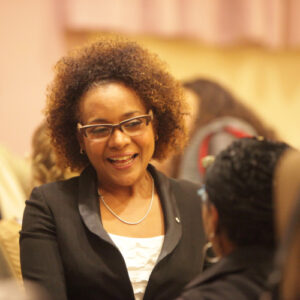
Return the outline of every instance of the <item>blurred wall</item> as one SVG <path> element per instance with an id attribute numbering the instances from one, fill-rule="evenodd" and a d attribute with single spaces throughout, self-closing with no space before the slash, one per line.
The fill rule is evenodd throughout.
<path id="1" fill-rule="evenodd" d="M 62 38 L 60 14 L 57 10 L 59 6 L 52 0 L 10 0 L 8 1 L 1 1 L 0 6 L 0 125 L 0 138 L 1 144 L 12 151 L 21 155 L 25 155 L 29 153 L 32 133 L 43 117 L 41 112 L 44 107 L 46 86 L 52 76 L 52 67 L 56 60 L 62 55 L 64 47 Z"/>
<path id="2" fill-rule="evenodd" d="M 46 88 L 52 77 L 52 68 L 57 59 L 69 49 L 95 37 L 100 28 L 90 28 L 83 31 L 74 17 L 88 15 L 89 10 L 85 11 L 79 4 L 85 2 L 72 0 L 12 0 L 0 2 L 0 119 L 0 142 L 10 150 L 21 155 L 28 155 L 30 151 L 32 133 L 43 118 L 42 110 L 45 105 L 45 98 Z M 211 47 L 191 39 L 181 38 L 167 38 L 167 30 L 162 37 L 138 34 L 131 26 L 131 36 L 149 49 L 158 53 L 161 58 L 167 62 L 172 73 L 180 80 L 189 79 L 195 76 L 203 76 L 218 80 L 229 88 L 243 101 L 253 108 L 265 121 L 279 132 L 281 137 L 296 147 L 300 149 L 300 137 L 298 133 L 300 122 L 298 115 L 300 108 L 300 87 L 298 83 L 298 78 L 300 74 L 300 49 L 295 47 L 289 50 L 285 47 L 269 48 L 240 41 L 243 46 L 216 45 Z M 165 28 L 171 31 L 173 19 Z M 90 4 L 108 3 L 88 0 Z M 71 19 L 70 14 L 73 10 L 77 12 Z M 158 2 L 154 0 L 155 8 L 159 7 Z M 115 7 L 120 1 L 112 1 Z M 277 5 L 284 2 L 276 0 Z M 121 11 L 113 17 L 120 16 Z M 167 0 L 169 6 L 173 3 Z M 164 12 L 168 11 L 164 5 Z M 278 41 L 278 34 L 274 40 Z M 178 0 L 175 3 L 184 3 Z M 260 1 L 254 0 L 254 4 Z M 86 16 L 84 20 L 90 20 Z M 210 3 L 219 2 L 215 0 Z"/>
<path id="3" fill-rule="evenodd" d="M 152 38 L 140 38 L 141 43 L 159 54 L 168 63 L 173 74 L 178 78 L 183 80 L 190 79 L 196 76 L 200 76 L 214 79 L 227 87 L 242 101 L 252 108 L 267 124 L 271 126 L 279 133 L 280 137 L 294 146 L 300 149 L 300 136 L 298 130 L 300 127 L 300 120 L 299 116 L 300 108 L 300 87 L 299 83 L 300 71 L 300 50 L 271 50 L 253 45 L 221 48 L 217 47 L 209 47 L 193 41 L 171 40 L 160 40 Z"/>

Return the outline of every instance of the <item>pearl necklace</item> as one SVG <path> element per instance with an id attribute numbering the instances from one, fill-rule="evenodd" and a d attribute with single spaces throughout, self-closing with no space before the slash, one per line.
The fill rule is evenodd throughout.
<path id="1" fill-rule="evenodd" d="M 98 195 L 100 199 L 109 212 L 119 220 L 124 223 L 130 225 L 136 225 L 140 223 L 147 217 L 151 210 L 153 204 L 154 198 L 154 189 L 155 191 L 154 185 L 154 181 L 151 175 L 152 183 L 152 194 L 150 203 L 148 209 L 146 213 L 142 218 L 135 222 L 130 222 L 123 219 L 112 210 L 105 201 L 103 196 L 99 194 L 100 195 Z"/>

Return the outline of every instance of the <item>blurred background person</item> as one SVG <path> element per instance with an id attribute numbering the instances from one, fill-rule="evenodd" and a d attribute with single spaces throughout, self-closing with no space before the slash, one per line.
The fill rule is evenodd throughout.
<path id="1" fill-rule="evenodd" d="M 170 176 L 190 180 L 196 182 L 202 182 L 205 170 L 202 164 L 202 159 L 209 155 L 216 155 L 230 144 L 234 140 L 242 137 L 259 136 L 274 140 L 277 138 L 275 131 L 264 124 L 262 120 L 248 107 L 239 100 L 227 89 L 215 81 L 202 78 L 196 78 L 189 81 L 183 82 L 185 89 L 185 95 L 189 105 L 189 109 L 185 119 L 188 128 L 189 140 L 187 146 L 182 154 L 161 162 L 154 162 L 155 166 Z"/>
<path id="2" fill-rule="evenodd" d="M 8 279 L 4 280 L 0 280 L 0 300 L 51 300 L 45 291 L 35 284 L 30 282 L 26 282 L 27 290 L 26 288 L 26 292 L 23 287 L 20 283 L 15 281 L 11 279 Z"/>
<path id="3" fill-rule="evenodd" d="M 206 235 L 220 261 L 206 270 L 185 287 L 180 299 L 191 300 L 209 299 L 213 300 L 252 299 L 258 299 L 260 294 L 266 289 L 268 275 L 272 269 L 273 255 L 275 248 L 275 242 L 273 192 L 273 183 L 275 167 L 280 157 L 290 147 L 284 143 L 252 138 L 242 138 L 234 142 L 217 155 L 213 163 L 209 166 L 205 176 L 205 184 L 199 191 L 202 201 L 202 217 Z"/>
<path id="4" fill-rule="evenodd" d="M 300 173 L 299 169 L 300 165 L 300 152 L 293 149 L 286 152 L 280 160 L 276 170 L 274 185 L 275 203 L 276 214 L 275 215 L 276 226 L 278 235 L 278 249 L 275 258 L 275 264 L 274 269 L 269 279 L 272 292 L 264 295 L 262 299 L 267 300 L 271 299 L 290 300 L 296 300 L 300 299 Z"/>
<path id="5" fill-rule="evenodd" d="M 227 89 L 215 81 L 199 78 L 193 80 L 184 82 L 184 86 L 186 90 L 186 95 L 191 107 L 191 115 L 188 119 L 190 131 L 190 137 L 188 145 L 185 149 L 182 157 L 177 158 L 178 162 L 175 166 L 180 166 L 174 170 L 174 176 L 180 178 L 188 179 L 197 182 L 202 182 L 205 169 L 201 163 L 202 159 L 208 155 L 217 155 L 220 151 L 224 149 L 234 140 L 241 137 L 260 136 L 274 140 L 276 137 L 275 131 L 267 127 L 253 111 L 239 100 Z"/>
<path id="6" fill-rule="evenodd" d="M 21 274 L 19 256 L 19 231 L 21 227 L 22 218 L 25 205 L 25 200 L 29 193 L 31 186 L 31 163 L 30 159 L 13 153 L 1 145 L 0 148 L 0 279 L 9 278 L 14 278 L 21 280 Z"/>
<path id="7" fill-rule="evenodd" d="M 50 140 L 49 132 L 46 121 L 44 121 L 37 127 L 33 135 L 32 140 L 31 168 L 32 169 L 31 182 L 31 191 L 34 187 L 50 182 L 67 179 L 74 176 L 79 174 L 75 172 L 72 172 L 69 168 L 65 168 L 59 165 L 55 152 L 52 147 Z"/>
<path id="8" fill-rule="evenodd" d="M 24 203 L 30 189 L 30 179 L 31 175 L 30 166 L 30 159 L 21 156 L 13 153 L 3 146 L 0 146 L 0 220 L 11 220 L 9 219 L 21 220 L 22 218 L 24 207 Z"/>
<path id="9" fill-rule="evenodd" d="M 2 179 L 0 188 L 1 196 L 5 195 L 2 207 L 6 208 L 2 210 L 5 213 L 0 221 L 0 278 L 14 278 L 18 280 L 22 280 L 21 269 L 20 267 L 19 236 L 25 203 L 25 199 L 29 197 L 30 191 L 36 186 L 50 182 L 69 178 L 78 174 L 69 170 L 59 166 L 57 160 L 56 155 L 51 146 L 50 139 L 46 122 L 42 122 L 35 130 L 32 137 L 32 151 L 30 156 L 26 159 L 12 156 L 8 151 L 1 150 L 3 160 L 1 172 L 0 176 L 4 175 L 5 181 Z M 6 207 L 11 207 L 9 211 Z"/>

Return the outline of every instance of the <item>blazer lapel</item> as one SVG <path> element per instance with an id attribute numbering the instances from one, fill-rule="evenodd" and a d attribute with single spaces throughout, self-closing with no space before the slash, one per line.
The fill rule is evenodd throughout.
<path id="1" fill-rule="evenodd" d="M 99 204 L 97 197 L 97 182 L 96 173 L 91 166 L 85 169 L 81 174 L 79 180 L 79 190 L 78 201 L 79 211 L 84 223 L 89 230 L 96 235 L 102 239 L 112 244 L 112 242 L 106 231 L 104 229 L 102 225 L 101 220 Z"/>
<path id="2" fill-rule="evenodd" d="M 174 193 L 172 186 L 169 179 L 165 175 L 158 171 L 151 165 L 149 165 L 148 169 L 153 177 L 156 184 L 156 188 L 160 198 L 164 214 L 165 230 L 165 236 L 163 246 L 160 254 L 158 258 L 157 263 L 160 261 L 170 253 L 172 252 L 180 240 L 182 235 L 182 229 L 181 225 L 179 212 L 176 201 Z"/>
<path id="3" fill-rule="evenodd" d="M 162 207 L 164 212 L 165 230 L 166 233 L 161 253 L 159 254 L 158 262 L 170 253 L 171 253 L 178 243 L 182 235 L 182 231 L 179 212 L 177 206 L 175 196 L 170 182 L 166 176 L 156 170 L 153 166 L 149 165 L 148 169 L 153 177 L 154 179 L 155 185 L 161 200 Z M 85 169 L 81 174 L 79 180 L 79 190 L 78 201 L 79 211 L 84 223 L 89 230 L 93 233 L 111 244 L 113 244 L 109 236 L 102 226 L 100 212 L 99 203 L 97 197 L 97 181 L 96 174 L 93 168 L 90 166 Z"/>

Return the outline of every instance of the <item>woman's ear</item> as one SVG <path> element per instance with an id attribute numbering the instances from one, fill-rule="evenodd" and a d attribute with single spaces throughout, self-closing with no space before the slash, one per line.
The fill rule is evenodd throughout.
<path id="1" fill-rule="evenodd" d="M 217 210 L 214 204 L 210 203 L 207 203 L 203 208 L 203 218 L 204 226 L 207 237 L 209 241 L 212 241 L 214 239 L 218 232 L 219 222 L 219 215 Z"/>
<path id="2" fill-rule="evenodd" d="M 155 143 L 158 139 L 159 138 L 157 130 L 157 120 L 156 120 L 152 110 L 151 108 L 148 112 L 148 115 L 152 116 L 151 117 L 151 121 L 152 119 L 151 125 L 153 129 L 155 141 Z"/>
<path id="3" fill-rule="evenodd" d="M 80 147 L 80 152 L 81 154 L 85 153 L 85 147 L 82 134 L 78 131 L 80 130 L 77 130 L 76 135 L 77 135 L 77 139 Z"/>
<path id="4" fill-rule="evenodd" d="M 212 230 L 214 234 L 214 235 L 218 234 L 219 228 L 219 214 L 215 206 L 216 205 L 211 204 L 210 206 L 211 216 L 211 224 Z"/>

